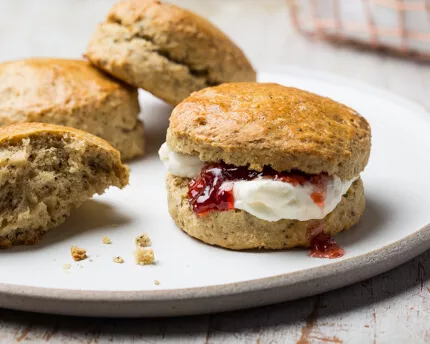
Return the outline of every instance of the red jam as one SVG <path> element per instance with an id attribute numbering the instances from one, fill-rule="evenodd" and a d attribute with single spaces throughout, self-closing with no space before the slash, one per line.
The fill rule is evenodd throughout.
<path id="1" fill-rule="evenodd" d="M 342 257 L 344 255 L 344 251 L 335 241 L 329 234 L 321 233 L 311 239 L 311 249 L 310 256 L 318 258 L 328 258 L 330 259 Z"/>
<path id="2" fill-rule="evenodd" d="M 233 190 L 222 187 L 223 182 L 243 180 L 250 180 L 262 178 L 268 178 L 289 183 L 295 186 L 304 184 L 308 182 L 314 185 L 314 191 L 311 195 L 312 200 L 319 206 L 323 208 L 326 195 L 326 187 L 328 178 L 326 174 L 316 175 L 309 175 L 299 172 L 278 172 L 269 167 L 265 167 L 261 172 L 250 170 L 246 167 L 237 167 L 233 165 L 228 165 L 224 163 L 212 163 L 204 166 L 196 179 L 192 179 L 188 186 L 189 190 L 188 193 L 189 201 L 194 212 L 199 215 L 203 215 L 209 211 L 214 210 L 222 211 L 234 208 L 234 201 Z"/>
<path id="3" fill-rule="evenodd" d="M 327 192 L 327 176 L 322 174 L 318 175 L 312 176 L 312 181 L 311 181 L 315 188 L 315 190 L 311 195 L 312 200 L 320 207 L 322 208 L 323 207 Z"/>

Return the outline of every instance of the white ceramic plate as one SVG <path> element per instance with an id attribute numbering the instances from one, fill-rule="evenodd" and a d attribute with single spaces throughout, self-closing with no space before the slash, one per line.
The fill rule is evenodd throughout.
<path id="1" fill-rule="evenodd" d="M 73 214 L 65 224 L 46 235 L 39 245 L 0 251 L 0 307 L 75 315 L 108 316 L 162 316 L 204 313 L 242 308 L 273 303 L 311 295 L 356 282 L 387 270 L 421 253 L 430 247 L 430 199 L 430 165 L 428 157 L 430 150 L 430 116 L 419 106 L 397 96 L 369 86 L 331 76 L 278 67 L 275 72 L 260 74 L 260 81 L 271 81 L 301 88 L 331 97 L 356 109 L 367 118 L 372 127 L 373 145 L 370 162 L 363 175 L 367 199 L 367 209 L 359 225 L 336 238 L 346 252 L 343 258 L 334 260 L 309 258 L 307 250 L 297 250 L 270 252 L 236 252 L 206 245 L 189 237 L 174 225 L 167 211 L 163 165 L 158 161 L 157 150 L 163 141 L 171 108 L 148 94 L 141 94 L 148 144 L 146 157 L 131 164 L 131 183 L 125 190 L 111 189 L 104 195 L 88 202 Z M 154 266 L 136 266 L 133 260 L 134 238 L 145 231 L 152 239 L 157 262 Z M 72 261 L 69 249 L 73 244 L 85 248 L 91 258 L 78 263 Z M 124 264 L 113 264 L 112 257 L 120 255 L 126 260 Z M 112 245 L 103 245 L 100 239 L 109 235 Z M 65 264 L 72 264 L 69 270 L 62 269 Z M 160 286 L 154 285 L 154 280 L 160 280 Z"/>

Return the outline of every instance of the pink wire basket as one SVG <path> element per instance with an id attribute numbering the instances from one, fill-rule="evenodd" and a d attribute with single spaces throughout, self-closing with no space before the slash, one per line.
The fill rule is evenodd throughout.
<path id="1" fill-rule="evenodd" d="M 358 44 L 371 48 L 384 50 L 401 55 L 414 57 L 423 60 L 430 61 L 430 0 L 286 0 L 289 6 L 292 23 L 298 31 L 308 36 L 332 41 Z"/>

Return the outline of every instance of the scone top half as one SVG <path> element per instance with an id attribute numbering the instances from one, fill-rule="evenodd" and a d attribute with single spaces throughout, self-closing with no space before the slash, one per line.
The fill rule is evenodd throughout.
<path id="1" fill-rule="evenodd" d="M 175 108 L 170 119 L 170 126 L 167 133 L 167 146 L 176 153 L 194 156 L 205 162 L 215 162 L 220 161 L 237 166 L 246 166 L 250 169 L 260 171 L 267 165 L 279 172 L 288 171 L 298 171 L 315 175 L 323 173 L 339 176 L 343 181 L 356 178 L 365 167 L 369 158 L 371 142 L 370 127 L 366 120 L 351 108 L 327 98 L 301 90 L 270 83 L 231 83 L 205 89 L 194 93 Z"/>

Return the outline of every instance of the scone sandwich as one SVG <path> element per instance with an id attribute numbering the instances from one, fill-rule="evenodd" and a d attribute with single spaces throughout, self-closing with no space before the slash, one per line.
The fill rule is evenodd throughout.
<path id="1" fill-rule="evenodd" d="M 0 126 L 24 122 L 42 122 L 73 127 L 89 132 L 106 140 L 121 152 L 122 159 L 130 159 L 143 154 L 144 139 L 143 124 L 137 117 L 140 111 L 137 90 L 104 74 L 83 60 L 74 60 L 39 58 L 30 59 L 0 63 Z"/>
<path id="2" fill-rule="evenodd" d="M 171 104 L 176 105 L 196 90 L 226 82 L 256 81 L 256 73 L 242 51 L 223 33 L 208 21 L 200 16 L 182 8 L 156 0 L 125 0 L 117 3 L 110 11 L 105 21 L 98 26 L 88 46 L 86 56 L 95 66 L 133 86 L 142 88 Z"/>
<path id="3" fill-rule="evenodd" d="M 360 175 L 368 161 L 371 143 L 370 127 L 366 120 L 350 108 L 332 100 L 304 91 L 275 84 L 255 83 L 232 83 L 208 88 L 194 93 L 175 108 L 171 116 L 166 142 L 161 148 L 159 153 L 168 170 L 167 183 L 169 212 L 178 226 L 188 234 L 206 243 L 236 250 L 259 248 L 276 249 L 313 246 L 316 250 L 315 255 L 335 257 L 341 255 L 340 249 L 336 250 L 332 236 L 354 225 L 359 219 L 365 208 L 363 185 Z"/>
<path id="4" fill-rule="evenodd" d="M 23 244 L 35 244 L 47 230 L 60 224 L 68 217 L 72 209 L 79 207 L 82 203 L 95 194 L 102 194 L 110 185 L 122 188 L 128 184 L 129 173 L 128 168 L 121 163 L 120 153 L 104 140 L 88 133 L 68 127 L 39 123 L 22 123 L 0 128 L 0 248 Z"/>

